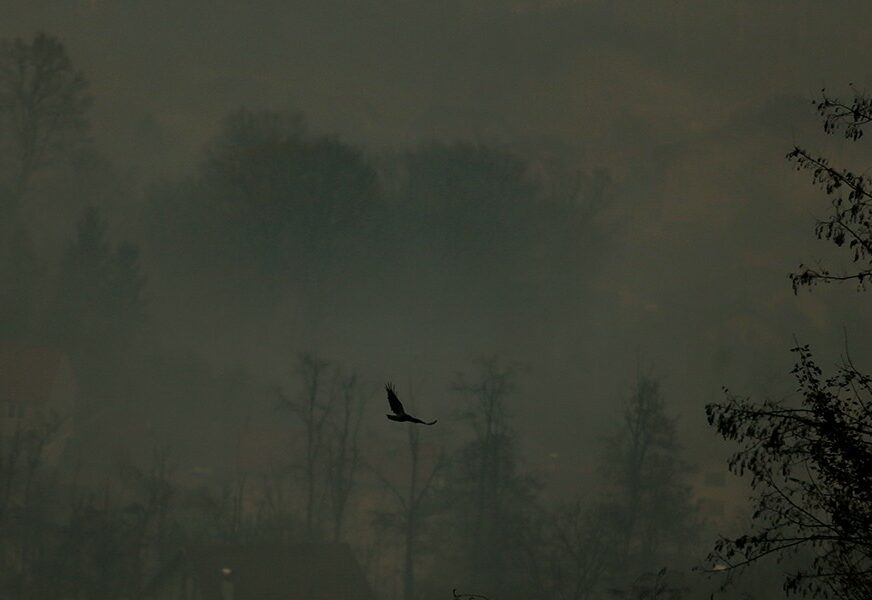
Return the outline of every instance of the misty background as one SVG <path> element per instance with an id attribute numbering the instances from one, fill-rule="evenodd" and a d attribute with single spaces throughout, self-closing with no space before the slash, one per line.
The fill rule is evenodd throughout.
<path id="1" fill-rule="evenodd" d="M 870 156 L 862 146 L 846 156 L 843 141 L 825 136 L 811 102 L 821 90 L 867 89 L 869 3 L 518 1 L 233 2 L 28 1 L 5 0 L 0 37 L 30 39 L 39 31 L 59 38 L 93 98 L 76 139 L 29 179 L 16 228 L 7 228 L 7 305 L 1 319 L 6 342 L 52 346 L 69 356 L 77 383 L 77 431 L 70 434 L 80 470 L 96 473 L 121 454 L 147 461 L 155 444 L 169 449 L 181 472 L 217 478 L 222 464 L 257 470 L 301 439 L 292 415 L 277 411 L 277 387 L 295 395 L 307 375 L 299 356 L 312 355 L 359 376 L 360 396 L 368 398 L 361 422 L 363 460 L 384 470 L 404 451 L 406 432 L 385 421 L 384 381 L 395 381 L 409 409 L 440 424 L 419 434 L 433 447 L 456 448 L 467 432 L 456 382 L 476 377 L 480 357 L 499 357 L 517 385 L 505 399 L 517 437 L 519 469 L 537 479 L 543 503 L 597 496 L 607 442 L 642 376 L 657 380 L 693 483 L 723 469 L 727 449 L 706 424 L 703 406 L 722 397 L 722 385 L 742 394 L 781 397 L 794 392 L 789 347 L 811 343 L 822 363 L 835 363 L 847 342 L 858 364 L 871 358 L 864 295 L 822 289 L 794 294 L 787 276 L 801 262 L 841 260 L 812 230 L 826 207 L 818 190 L 783 157 L 796 144 L 809 146 L 863 172 Z M 104 275 L 86 272 L 88 255 L 108 260 L 103 296 L 76 295 Z M 743 509 L 730 503 L 712 519 L 727 521 Z M 360 504 L 355 528 L 367 532 L 367 506 Z M 384 598 L 399 597 L 395 582 L 380 590 Z"/>

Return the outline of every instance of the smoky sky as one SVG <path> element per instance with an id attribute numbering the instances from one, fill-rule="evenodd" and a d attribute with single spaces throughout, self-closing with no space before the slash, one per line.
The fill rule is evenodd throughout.
<path id="1" fill-rule="evenodd" d="M 814 240 L 814 218 L 825 215 L 827 199 L 783 158 L 795 143 L 831 155 L 862 171 L 868 166 L 869 148 L 824 135 L 812 102 L 822 87 L 848 95 L 849 85 L 869 89 L 869 2 L 689 1 L 655 2 L 446 0 L 432 3 L 415 0 L 290 2 L 262 1 L 5 0 L 0 27 L 2 36 L 27 36 L 40 29 L 63 38 L 75 63 L 87 73 L 95 100 L 91 129 L 98 149 L 132 182 L 179 176 L 196 167 L 203 147 L 227 112 L 239 106 L 300 110 L 313 130 L 333 134 L 374 154 L 400 151 L 429 140 L 461 140 L 500 145 L 530 155 L 554 153 L 588 171 L 608 172 L 607 206 L 597 218 L 604 240 L 597 250 L 567 258 L 585 265 L 583 281 L 565 282 L 573 296 L 532 308 L 538 315 L 528 330 L 509 332 L 425 323 L 432 297 L 373 321 L 367 308 L 344 301 L 342 311 L 305 324 L 287 312 L 227 317 L 200 305 L 195 292 L 172 299 L 152 290 L 157 318 L 165 324 L 167 344 L 204 357 L 219 367 L 240 363 L 266 377 L 279 377 L 293 352 L 310 345 L 325 354 L 360 364 L 376 377 L 418 378 L 433 396 L 427 409 L 441 409 L 446 381 L 478 354 L 494 352 L 526 364 L 517 411 L 531 447 L 579 457 L 628 395 L 638 367 L 659 373 L 688 445 L 714 449 L 717 441 L 704 424 L 703 404 L 719 398 L 722 384 L 751 395 L 784 394 L 793 389 L 789 374 L 794 337 L 819 347 L 825 361 L 836 361 L 847 329 L 854 358 L 869 358 L 863 296 L 845 288 L 793 294 L 787 274 L 800 263 L 833 256 L 827 244 Z M 111 220 L 135 234 L 139 191 L 120 194 L 108 210 Z M 485 323 L 492 307 L 475 305 L 462 321 Z M 185 305 L 186 328 L 179 329 L 168 306 Z M 399 279 L 395 286 L 415 286 L 415 281 Z"/>

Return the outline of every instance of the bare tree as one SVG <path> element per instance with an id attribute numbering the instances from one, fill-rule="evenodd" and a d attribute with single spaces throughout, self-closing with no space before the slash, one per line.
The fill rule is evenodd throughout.
<path id="1" fill-rule="evenodd" d="M 0 140 L 11 159 L 11 164 L 7 166 L 10 182 L 8 215 L 15 215 L 34 174 L 54 161 L 62 151 L 81 139 L 87 128 L 86 114 L 91 102 L 88 92 L 88 84 L 82 72 L 74 68 L 63 44 L 55 37 L 39 32 L 30 42 L 20 38 L 0 40 Z"/>
<path id="2" fill-rule="evenodd" d="M 330 397 L 324 394 L 324 377 L 329 363 L 310 354 L 302 354 L 299 358 L 298 371 L 303 383 L 302 395 L 296 400 L 289 399 L 280 389 L 277 390 L 283 407 L 292 412 L 303 426 L 304 442 L 303 473 L 305 489 L 305 526 L 307 540 L 317 538 L 318 520 L 318 504 L 320 499 L 318 495 L 318 470 L 324 449 L 324 431 L 331 409 Z"/>
<path id="3" fill-rule="evenodd" d="M 242 460 L 243 431 L 247 428 L 250 417 L 246 417 L 237 432 L 236 439 L 235 462 L 230 481 L 226 482 L 223 491 L 224 497 L 229 500 L 230 509 L 228 528 L 231 537 L 239 537 L 243 529 L 245 521 L 244 509 L 246 494 L 246 487 L 248 483 L 248 474 L 243 467 Z"/>
<path id="4" fill-rule="evenodd" d="M 356 482 L 356 477 L 360 462 L 359 433 L 366 401 L 361 394 L 357 374 L 344 375 L 337 371 L 335 389 L 337 397 L 334 401 L 334 421 L 331 425 L 331 433 L 327 446 L 327 480 L 329 502 L 333 523 L 333 539 L 336 543 L 341 540 L 343 525 L 350 497 Z"/>
<path id="5" fill-rule="evenodd" d="M 516 582 L 511 583 L 502 575 L 515 570 L 509 565 L 521 559 L 515 555 L 519 549 L 527 514 L 534 504 L 535 482 L 519 473 L 516 435 L 510 425 L 507 397 L 515 390 L 516 366 L 502 364 L 498 357 L 486 357 L 477 361 L 477 372 L 471 380 L 460 374 L 452 387 L 470 400 L 461 412 L 461 417 L 472 426 L 474 438 L 461 448 L 452 473 L 451 492 L 466 555 L 464 562 L 470 578 L 469 584 L 477 588 L 485 588 L 504 596 Z"/>
<path id="6" fill-rule="evenodd" d="M 120 465 L 120 474 L 128 495 L 128 502 L 126 509 L 132 517 L 130 525 L 130 540 L 139 551 L 140 561 L 136 574 L 137 580 L 136 585 L 142 585 L 146 570 L 161 564 L 174 549 L 172 534 L 174 527 L 173 510 L 178 490 L 174 479 L 176 468 L 176 461 L 167 445 L 155 444 L 152 449 L 150 460 L 145 466 L 129 463 Z"/>
<path id="7" fill-rule="evenodd" d="M 39 537 L 42 557 L 34 563 L 38 573 L 32 584 L 32 592 L 19 597 L 35 597 L 57 600 L 72 598 L 141 598 L 149 575 L 163 565 L 170 549 L 174 550 L 180 541 L 175 507 L 176 485 L 173 480 L 174 462 L 166 446 L 154 445 L 149 463 L 139 464 L 125 460 L 118 467 L 122 486 L 113 495 L 108 484 L 100 495 L 91 490 L 72 490 L 69 509 L 62 519 L 55 517 L 52 524 L 52 534 Z"/>
<path id="8" fill-rule="evenodd" d="M 60 425 L 60 419 L 54 413 L 38 413 L 24 421 L 17 418 L 10 431 L 0 431 L 0 522 L 8 516 L 10 511 L 16 507 L 27 506 L 31 501 L 34 483 L 40 469 L 43 465 L 43 456 L 45 448 L 55 437 Z"/>
<path id="9" fill-rule="evenodd" d="M 602 580 L 613 563 L 618 545 L 614 533 L 600 507 L 588 510 L 578 500 L 558 508 L 548 518 L 543 538 L 534 546 L 529 562 L 537 567 L 539 577 L 538 588 L 543 592 L 545 597 L 557 600 L 584 600 L 594 597 Z"/>
<path id="10" fill-rule="evenodd" d="M 404 491 L 376 469 L 372 470 L 396 500 L 396 511 L 382 515 L 382 524 L 396 528 L 401 532 L 403 540 L 403 600 L 415 600 L 415 567 L 418 556 L 418 543 L 422 533 L 423 525 L 427 517 L 426 503 L 434 491 L 434 484 L 447 464 L 444 453 L 439 453 L 426 474 L 422 473 L 422 467 L 420 459 L 420 429 L 411 423 L 407 428 L 409 460 L 408 483 Z"/>
<path id="11" fill-rule="evenodd" d="M 18 597 L 26 597 L 33 584 L 36 558 L 40 552 L 41 538 L 47 534 L 46 512 L 47 508 L 46 495 L 36 493 L 45 470 L 44 451 L 56 435 L 61 421 L 53 413 L 37 413 L 31 416 L 18 418 L 10 431 L 0 431 L 0 588 Z"/>
<path id="12" fill-rule="evenodd" d="M 665 401 L 660 390 L 659 382 L 651 377 L 639 376 L 635 390 L 623 415 L 623 424 L 611 440 L 602 468 L 606 479 L 615 485 L 614 509 L 615 525 L 622 540 L 622 560 L 624 567 L 639 567 L 666 549 L 668 543 L 674 552 L 692 536 L 695 511 L 686 477 L 690 468 L 679 458 L 675 420 L 667 415 Z"/>

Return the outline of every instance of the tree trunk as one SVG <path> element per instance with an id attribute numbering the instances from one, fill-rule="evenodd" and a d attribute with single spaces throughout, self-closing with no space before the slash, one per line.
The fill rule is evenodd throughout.
<path id="1" fill-rule="evenodd" d="M 414 600 L 415 595 L 414 588 L 415 581 L 414 571 L 415 546 L 417 523 L 417 486 L 418 464 L 418 452 L 419 434 L 414 425 L 409 425 L 408 433 L 411 463 L 408 502 L 407 506 L 404 567 L 404 600 Z"/>

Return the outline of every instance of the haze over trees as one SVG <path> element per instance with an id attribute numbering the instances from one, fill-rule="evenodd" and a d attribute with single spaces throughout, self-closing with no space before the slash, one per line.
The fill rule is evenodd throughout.
<path id="1" fill-rule="evenodd" d="M 696 511 L 688 480 L 690 467 L 681 457 L 674 418 L 668 415 L 659 380 L 639 375 L 634 392 L 625 410 L 622 426 L 610 441 L 602 467 L 605 479 L 613 486 L 611 503 L 622 568 L 641 573 L 652 564 L 680 562 L 691 545 L 698 525 Z"/>
<path id="2" fill-rule="evenodd" d="M 87 79 L 72 64 L 61 41 L 41 32 L 29 40 L 18 38 L 0 40 L 0 270 L 5 282 L 0 293 L 0 330 L 6 336 L 23 336 L 34 326 L 34 309 L 40 282 L 37 274 L 42 266 L 36 255 L 32 231 L 22 218 L 28 194 L 37 175 L 71 158 L 73 149 L 86 143 L 88 130 L 87 115 L 90 102 Z"/>
<path id="3" fill-rule="evenodd" d="M 159 319 L 183 296 L 206 292 L 211 308 L 221 311 L 274 311 L 289 300 L 303 315 L 317 315 L 365 303 L 391 288 L 392 305 L 377 307 L 377 317 L 425 303 L 432 306 L 434 326 L 458 311 L 470 319 L 481 304 L 493 306 L 484 323 L 491 328 L 523 329 L 536 304 L 582 289 L 585 272 L 571 257 L 595 249 L 605 236 L 594 224 L 609 176 L 559 168 L 533 170 L 531 160 L 507 147 L 466 142 L 434 142 L 376 156 L 335 137 L 310 131 L 299 113 L 241 108 L 230 111 L 203 152 L 198 167 L 186 175 L 154 181 L 145 190 L 141 225 L 126 229 L 111 220 L 100 192 L 64 208 L 64 235 L 52 244 L 31 245 L 32 220 L 19 218 L 29 198 L 37 196 L 36 181 L 87 143 L 89 95 L 85 76 L 73 66 L 60 40 L 39 33 L 33 40 L 3 42 L 3 128 L 16 134 L 3 138 L 4 222 L 14 234 L 4 258 L 5 278 L 47 298 L 34 304 L 22 288 L 4 296 L 2 322 L 10 338 L 54 347 L 71 357 L 79 393 L 73 414 L 37 413 L 3 432 L 2 557 L 20 557 L 2 564 L 0 584 L 11 597 L 140 597 L 153 588 L 156 575 L 186 543 L 346 542 L 356 549 L 375 586 L 409 600 L 442 597 L 447 577 L 506 600 L 538 593 L 557 600 L 593 598 L 628 567 L 628 555 L 655 547 L 654 515 L 666 505 L 647 501 L 669 487 L 673 437 L 655 391 L 646 397 L 656 418 L 641 425 L 646 447 L 629 492 L 621 466 L 614 482 L 620 515 L 608 513 L 609 495 L 551 505 L 540 497 L 543 485 L 527 467 L 513 413 L 526 396 L 524 370 L 496 355 L 473 362 L 471 371 L 441 385 L 462 406 L 458 418 L 440 417 L 439 426 L 455 430 L 450 443 L 437 453 L 427 433 L 412 428 L 403 433 L 404 468 L 398 474 L 360 468 L 385 445 L 365 423 L 368 376 L 304 347 L 282 372 L 281 387 L 245 373 L 217 374 L 160 343 Z M 615 440 L 615 465 L 631 459 L 624 437 Z M 271 450 L 251 450 L 279 429 Z M 62 459 L 45 459 L 45 449 L 58 447 Z M 386 583 L 377 577 L 383 562 L 390 564 Z M 395 286 L 397 277 L 415 279 L 412 286 Z"/>
<path id="4" fill-rule="evenodd" d="M 434 457 L 421 457 L 421 433 L 419 429 L 410 425 L 407 427 L 408 471 L 405 482 L 397 483 L 374 467 L 371 467 L 380 481 L 390 493 L 394 506 L 392 510 L 376 512 L 375 522 L 377 527 L 394 531 L 399 534 L 402 540 L 402 597 L 406 600 L 410 600 L 418 597 L 416 590 L 416 571 L 420 558 L 422 541 L 433 526 L 430 522 L 434 514 L 438 512 L 438 505 L 434 501 L 434 496 L 440 493 L 439 482 L 447 463 L 444 451 Z"/>
<path id="5" fill-rule="evenodd" d="M 504 600 L 678 600 L 709 596 L 713 583 L 690 569 L 712 550 L 708 530 L 731 531 L 746 505 L 721 477 L 727 470 L 702 422 L 707 382 L 742 364 L 729 353 L 756 338 L 754 362 L 780 342 L 775 322 L 785 306 L 825 325 L 818 305 L 796 307 L 777 295 L 740 299 L 745 285 L 778 261 L 757 258 L 746 215 L 706 187 L 721 175 L 738 185 L 722 160 L 723 133 L 749 116 L 718 107 L 689 105 L 654 126 L 651 114 L 672 113 L 675 93 L 692 95 L 681 74 L 664 69 L 643 85 L 643 107 L 616 87 L 602 106 L 592 81 L 580 82 L 565 102 L 599 118 L 616 109 L 621 124 L 604 135 L 585 131 L 579 144 L 506 126 L 498 135 L 478 135 L 475 127 L 405 135 L 386 141 L 330 125 L 348 118 L 398 65 L 379 60 L 379 76 L 368 79 L 366 52 L 391 36 L 370 39 L 317 73 L 327 86 L 334 68 L 360 89 L 334 106 L 313 108 L 305 77 L 267 69 L 275 38 L 286 36 L 283 3 L 273 3 L 275 21 L 248 40 L 254 59 L 229 42 L 162 65 L 151 98 L 124 101 L 123 82 L 143 78 L 177 38 L 151 35 L 141 48 L 139 25 L 119 32 L 137 39 L 132 50 L 95 63 L 82 36 L 0 39 L 0 598 L 48 600 L 179 600 L 196 582 L 171 578 L 192 548 L 297 547 L 346 560 L 311 575 L 325 584 L 339 571 L 360 571 L 379 600 Z M 847 352 L 843 366 L 827 376 L 804 344 L 796 343 L 798 395 L 783 402 L 734 396 L 707 406 L 708 421 L 736 452 L 728 468 L 752 476 L 753 512 L 739 535 L 723 535 L 707 565 L 723 575 L 782 556 L 785 561 L 757 576 L 766 585 L 786 571 L 785 591 L 825 598 L 869 598 L 872 380 Z M 555 67 L 537 71 L 533 87 L 542 100 L 562 84 L 557 74 L 580 38 L 611 46 L 614 28 L 583 35 L 549 11 L 623 12 L 601 3 L 448 3 L 422 11 L 439 23 L 458 10 L 465 34 L 477 39 L 481 16 L 499 4 L 498 37 L 537 47 L 530 56 L 502 52 L 499 40 L 440 40 L 433 53 L 464 95 L 492 98 L 494 116 L 521 97 L 512 78 L 543 53 Z M 844 251 L 849 268 L 802 265 L 792 277 L 794 293 L 824 281 L 867 284 L 872 272 L 871 181 L 797 147 L 789 156 L 833 201 L 815 233 Z M 847 102 L 825 95 L 817 105 L 827 128 L 857 142 L 872 119 L 872 101 L 860 93 Z M 385 421 L 384 382 L 396 380 L 409 413 L 439 421 L 432 428 Z M 457 49 L 464 64 L 495 55 L 513 70 L 469 79 L 448 55 Z M 116 8 L 96 2 L 63 5 L 101 25 Z M 163 85 L 181 73 L 200 89 L 179 105 Z M 657 364 L 643 372 L 626 368 L 627 354 L 650 344 Z M 332 19 L 316 45 L 341 46 L 352 35 Z M 245 585 L 221 567 L 209 581 L 226 596 Z M 523 107 L 524 118 L 560 122 L 556 105 Z M 648 75 L 652 56 L 619 58 L 618 67 Z M 291 80 L 299 112 L 271 92 Z M 162 133 L 174 147 L 172 166 L 156 155 Z M 428 76 L 426 51 L 404 85 Z M 202 24 L 202 6 L 191 2 L 185 15 Z M 398 19 L 408 8 L 375 3 Z M 724 286 L 732 267 L 749 276 Z M 633 30 L 641 47 L 657 32 Z M 690 246 L 671 240 L 698 228 Z M 237 61 L 252 73 L 234 80 Z M 761 206 L 741 195 L 750 213 Z"/>
<path id="6" fill-rule="evenodd" d="M 518 367 L 504 364 L 498 357 L 486 357 L 479 360 L 472 375 L 461 374 L 453 385 L 454 390 L 466 398 L 460 415 L 472 432 L 472 438 L 459 448 L 448 490 L 454 510 L 452 518 L 458 539 L 459 561 L 463 568 L 465 589 L 492 589 L 495 596 L 516 593 L 528 585 L 529 575 L 524 573 L 524 533 L 535 504 L 536 488 L 535 481 L 521 470 L 517 434 L 512 425 L 510 398 L 516 391 Z"/>
<path id="7" fill-rule="evenodd" d="M 30 40 L 19 38 L 3 40 L 0 46 L 0 130 L 3 134 L 2 161 L 0 168 L 2 174 L 4 205 L 2 209 L 9 219 L 15 220 L 35 174 L 59 161 L 70 148 L 83 142 L 87 133 L 87 111 L 91 102 L 87 81 L 83 73 L 74 67 L 61 41 L 55 37 L 40 32 Z"/>

